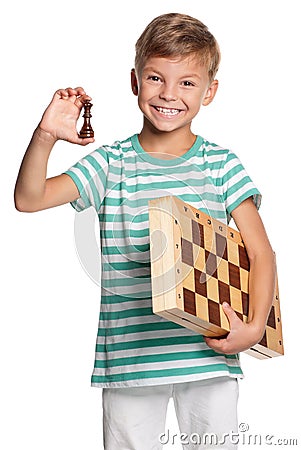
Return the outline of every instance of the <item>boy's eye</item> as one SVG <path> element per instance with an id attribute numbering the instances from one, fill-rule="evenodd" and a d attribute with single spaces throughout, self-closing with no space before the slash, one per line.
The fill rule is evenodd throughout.
<path id="1" fill-rule="evenodd" d="M 183 80 L 183 85 L 186 86 L 193 86 L 195 85 L 191 82 L 186 80 L 184 82 Z"/>
<path id="2" fill-rule="evenodd" d="M 159 81 L 160 81 L 160 80 L 159 76 L 151 75 L 147 78 L 149 79 L 156 82 Z"/>

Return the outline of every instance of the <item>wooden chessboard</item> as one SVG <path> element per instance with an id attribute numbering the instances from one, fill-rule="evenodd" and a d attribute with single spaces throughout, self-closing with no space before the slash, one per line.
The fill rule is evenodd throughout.
<path id="1" fill-rule="evenodd" d="M 153 307 L 154 313 L 206 336 L 215 337 L 225 335 L 230 331 L 228 320 L 222 308 L 222 302 L 227 301 L 243 321 L 248 321 L 249 289 L 248 285 L 249 273 L 249 263 L 248 256 L 239 232 L 193 207 L 176 197 L 168 196 L 149 201 L 149 210 Z M 273 302 L 267 323 L 265 334 L 259 343 L 246 352 L 260 359 L 284 355 L 278 285 L 277 280 Z"/>

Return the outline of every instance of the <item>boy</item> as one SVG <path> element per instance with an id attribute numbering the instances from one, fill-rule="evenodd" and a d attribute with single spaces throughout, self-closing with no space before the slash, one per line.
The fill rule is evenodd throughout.
<path id="1" fill-rule="evenodd" d="M 205 25 L 190 16 L 178 14 L 164 14 L 150 23 L 137 41 L 135 67 L 131 73 L 131 87 L 144 118 L 141 133 L 96 150 L 59 176 L 46 179 L 47 162 L 54 143 L 60 139 L 82 145 L 90 144 L 94 139 L 81 139 L 77 136 L 76 123 L 85 100 L 92 100 L 82 88 L 61 89 L 56 92 L 32 138 L 21 165 L 15 191 L 15 202 L 18 210 L 32 212 L 70 202 L 78 212 L 93 205 L 99 217 L 102 252 L 102 299 L 92 385 L 103 388 L 103 424 L 105 449 L 149 450 L 162 448 L 159 437 L 164 431 L 168 401 L 173 396 L 180 430 L 188 436 L 199 435 L 199 447 L 191 438 L 185 448 L 211 448 L 201 440 L 204 433 L 214 433 L 220 443 L 213 448 L 231 449 L 236 447 L 229 434 L 237 432 L 237 379 L 242 377 L 237 353 L 253 346 L 262 337 L 272 300 L 275 275 L 274 256 L 257 209 L 261 196 L 234 154 L 193 134 L 190 124 L 201 107 L 212 103 L 219 84 L 215 78 L 220 58 L 218 44 Z M 245 325 L 228 305 L 223 305 L 230 322 L 231 331 L 225 339 L 209 339 L 152 314 L 147 200 L 173 194 L 225 222 L 232 216 L 242 235 L 250 260 L 250 301 L 249 322 Z"/>

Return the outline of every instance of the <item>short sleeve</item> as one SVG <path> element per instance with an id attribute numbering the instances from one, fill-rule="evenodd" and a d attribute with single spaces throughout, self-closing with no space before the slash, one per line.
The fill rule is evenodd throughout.
<path id="1" fill-rule="evenodd" d="M 251 196 L 258 210 L 261 203 L 261 195 L 260 193 L 247 173 L 238 157 L 233 153 L 229 151 L 222 169 L 222 187 L 223 197 L 227 213 L 229 216 L 235 208 L 245 200 Z"/>
<path id="2" fill-rule="evenodd" d="M 99 211 L 102 202 L 105 194 L 107 181 L 109 162 L 109 158 L 108 153 L 105 147 L 101 147 L 83 158 L 64 173 L 70 176 L 76 185 L 81 196 L 76 200 L 70 203 L 77 211 L 81 211 L 92 206 L 97 211 Z"/>

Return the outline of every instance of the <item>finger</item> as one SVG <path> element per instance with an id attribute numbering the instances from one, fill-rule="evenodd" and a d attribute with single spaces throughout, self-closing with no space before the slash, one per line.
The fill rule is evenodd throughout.
<path id="1" fill-rule="evenodd" d="M 72 89 L 72 94 L 77 96 L 78 97 L 83 99 L 83 101 L 88 100 L 92 100 L 92 98 L 86 94 L 85 90 L 81 87 L 80 87 L 73 88 L 69 88 Z"/>
<path id="2" fill-rule="evenodd" d="M 227 338 L 223 339 L 205 338 L 205 341 L 209 347 L 215 351 L 215 352 L 228 355 L 235 354 L 237 353 L 237 350 L 233 347 L 233 343 Z"/>
<path id="3" fill-rule="evenodd" d="M 210 348 L 219 353 L 224 353 L 225 346 L 227 343 L 226 344 L 226 339 L 217 339 L 213 338 L 205 337 L 205 341 Z"/>
<path id="4" fill-rule="evenodd" d="M 84 96 L 88 98 L 86 99 L 91 99 L 91 97 L 87 95 L 84 89 L 80 87 L 73 88 L 69 87 L 65 89 L 67 91 L 70 96 L 74 96 L 79 97 Z"/>
<path id="5" fill-rule="evenodd" d="M 85 146 L 91 143 L 94 143 L 95 141 L 95 139 L 93 138 L 80 138 L 78 137 L 77 141 L 76 139 L 76 144 L 78 144 L 82 146 Z"/>
<path id="6" fill-rule="evenodd" d="M 78 138 L 80 137 L 76 134 L 68 139 L 67 141 L 73 144 L 82 145 L 80 146 L 85 146 L 96 141 L 95 140 L 94 138 Z"/>
<path id="7" fill-rule="evenodd" d="M 65 89 L 70 97 L 75 96 L 79 95 L 77 94 L 77 90 L 70 87 L 69 87 Z"/>
<path id="8" fill-rule="evenodd" d="M 85 102 L 87 101 L 91 101 L 92 99 L 91 97 L 86 94 L 76 98 L 75 102 L 76 106 L 79 106 L 77 107 L 82 108 Z"/>
<path id="9" fill-rule="evenodd" d="M 59 89 L 55 92 L 54 97 L 55 98 L 63 99 L 75 98 L 81 96 L 85 96 L 90 100 L 92 98 L 88 96 L 86 96 L 85 92 L 82 88 L 74 88 L 68 87 L 64 89 Z"/>
<path id="10" fill-rule="evenodd" d="M 76 87 L 75 90 L 77 91 L 77 95 L 84 95 L 86 94 L 85 90 L 81 87 Z"/>
<path id="11" fill-rule="evenodd" d="M 225 313 L 229 321 L 230 327 L 231 330 L 233 327 L 234 326 L 240 324 L 241 321 L 234 310 L 233 309 L 228 303 L 224 302 L 223 302 L 222 306 Z"/>
<path id="12" fill-rule="evenodd" d="M 70 88 L 66 88 L 66 90 L 69 96 L 68 99 L 69 100 L 74 103 L 75 103 L 77 107 L 82 108 L 83 105 L 86 100 L 91 100 L 91 97 L 87 96 L 82 88 L 74 88 L 76 89 Z"/>
<path id="13" fill-rule="evenodd" d="M 65 89 L 60 89 L 56 91 L 53 98 L 64 99 L 68 99 L 69 97 L 68 91 Z"/>

